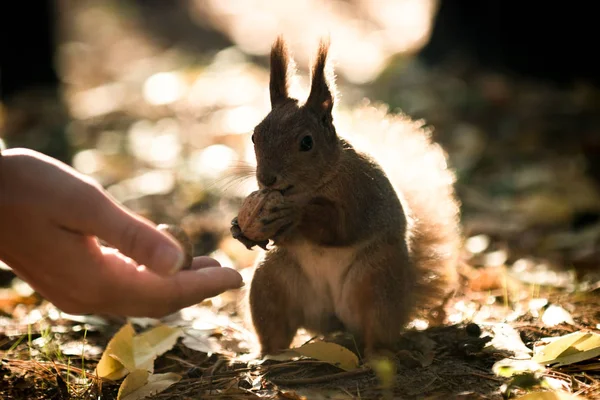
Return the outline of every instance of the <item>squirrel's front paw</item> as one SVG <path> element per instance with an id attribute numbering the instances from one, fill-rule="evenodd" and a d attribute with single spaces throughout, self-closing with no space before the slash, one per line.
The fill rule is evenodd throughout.
<path id="1" fill-rule="evenodd" d="M 281 203 L 268 208 L 266 214 L 260 218 L 261 230 L 263 233 L 274 239 L 282 235 L 297 222 L 297 217 L 298 215 L 296 207 L 290 204 Z"/>
<path id="2" fill-rule="evenodd" d="M 231 222 L 230 232 L 231 232 L 233 238 L 241 242 L 247 249 L 252 250 L 253 246 L 258 246 L 266 250 L 269 240 L 256 241 L 248 238 L 243 233 L 239 225 L 238 221 L 238 217 L 235 217 Z"/>

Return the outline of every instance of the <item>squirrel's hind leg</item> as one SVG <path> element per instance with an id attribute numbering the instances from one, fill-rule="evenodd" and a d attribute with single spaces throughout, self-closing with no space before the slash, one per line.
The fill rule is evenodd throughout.
<path id="1" fill-rule="evenodd" d="M 365 355 L 369 356 L 380 350 L 392 350 L 399 339 L 404 328 L 409 319 L 414 307 L 414 293 L 415 273 L 404 247 L 400 244 L 395 245 L 386 243 L 369 249 L 360 256 L 350 267 L 343 286 L 342 300 L 338 308 L 338 314 L 343 322 L 358 338 L 357 342 L 361 343 Z"/>
<path id="2" fill-rule="evenodd" d="M 302 323 L 302 313 L 299 306 L 299 286 L 303 280 L 300 269 L 294 260 L 283 249 L 274 249 L 267 253 L 256 269 L 251 283 L 249 295 L 249 304 L 252 321 L 261 347 L 261 355 L 274 354 L 289 347 L 298 329 Z"/>

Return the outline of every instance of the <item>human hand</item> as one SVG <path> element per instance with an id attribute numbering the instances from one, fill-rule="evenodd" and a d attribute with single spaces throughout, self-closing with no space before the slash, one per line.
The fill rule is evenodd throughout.
<path id="1" fill-rule="evenodd" d="M 179 271 L 184 261 L 184 255 L 180 245 L 150 222 L 130 212 L 116 202 L 94 181 L 65 164 L 35 151 L 24 149 L 10 149 L 3 152 L 0 158 L 0 259 L 10 266 L 21 279 L 64 312 L 75 314 L 90 313 L 137 317 L 161 317 L 229 290 L 243 286 L 241 275 L 233 269 L 222 267 L 217 261 L 207 257 L 194 258 L 191 270 Z M 101 239 L 115 248 L 102 247 L 96 239 Z"/>

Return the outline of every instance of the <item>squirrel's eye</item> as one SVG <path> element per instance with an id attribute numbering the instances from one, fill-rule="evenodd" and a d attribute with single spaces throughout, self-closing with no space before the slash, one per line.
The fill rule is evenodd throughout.
<path id="1" fill-rule="evenodd" d="M 301 141 L 300 146 L 300 150 L 303 151 L 308 151 L 312 149 L 313 145 L 313 140 L 311 136 L 305 136 Z"/>
<path id="2" fill-rule="evenodd" d="M 255 143 L 254 133 L 251 137 L 252 143 Z"/>

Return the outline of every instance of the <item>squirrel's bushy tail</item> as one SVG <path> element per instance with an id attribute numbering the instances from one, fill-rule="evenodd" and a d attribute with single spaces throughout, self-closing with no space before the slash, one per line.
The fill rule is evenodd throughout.
<path id="1" fill-rule="evenodd" d="M 440 306 L 445 296 L 455 289 L 457 282 L 457 266 L 461 242 L 460 209 L 454 190 L 455 176 L 447 164 L 447 157 L 441 146 L 431 141 L 431 131 L 423 128 L 422 121 L 415 121 L 402 114 L 390 114 L 385 106 L 376 107 L 367 104 L 335 117 L 338 131 L 354 145 L 357 150 L 366 152 L 377 160 L 398 192 L 409 218 L 408 233 L 408 243 L 419 274 L 415 290 L 417 298 L 418 311 L 429 312 L 433 307 Z"/>

